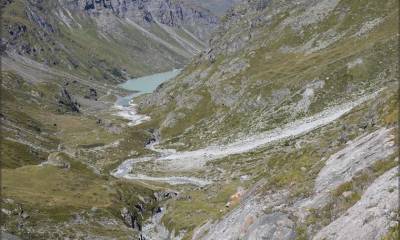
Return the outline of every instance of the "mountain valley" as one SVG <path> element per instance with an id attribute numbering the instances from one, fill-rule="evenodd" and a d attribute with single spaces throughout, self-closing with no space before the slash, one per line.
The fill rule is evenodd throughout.
<path id="1" fill-rule="evenodd" d="M 393 240 L 399 238 L 398 109 L 399 6 L 397 1 L 359 0 L 239 0 L 200 1 L 184 0 L 2 0 L 1 5 L 2 16 L 1 150 L 1 239 L 133 239 L 148 240 L 297 239 L 376 239 Z"/>

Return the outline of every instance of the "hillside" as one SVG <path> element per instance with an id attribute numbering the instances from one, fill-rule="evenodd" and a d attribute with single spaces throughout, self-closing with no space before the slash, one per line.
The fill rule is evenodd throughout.
<path id="1" fill-rule="evenodd" d="M 149 180 L 178 185 L 181 194 L 191 196 L 191 200 L 170 201 L 161 222 L 170 230 L 182 234 L 185 239 L 235 239 L 381 239 L 395 239 L 397 230 L 396 177 L 394 173 L 398 160 L 396 154 L 398 103 L 397 61 L 398 53 L 398 7 L 395 1 L 329 1 L 261 1 L 246 2 L 227 13 L 212 39 L 208 50 L 199 55 L 176 79 L 160 86 L 155 93 L 138 98 L 140 112 L 149 115 L 152 120 L 147 126 L 159 129 L 159 145 L 154 147 L 159 154 L 143 163 L 133 161 L 134 171 L 124 176 L 130 179 Z M 196 185 L 200 188 L 187 188 L 185 184 Z M 364 206 L 376 206 L 367 210 Z M 383 212 L 391 212 L 387 218 Z"/>
<path id="2" fill-rule="evenodd" d="M 15 55 L 21 55 L 48 66 L 96 80 L 103 79 L 107 82 L 115 82 L 132 77 L 181 67 L 194 55 L 201 51 L 206 45 L 210 34 L 219 20 L 206 10 L 193 7 L 180 1 L 175 2 L 158 0 L 146 1 L 137 1 L 128 3 L 116 1 L 34 1 L 15 0 L 2 2 L 3 17 L 2 28 L 3 33 L 2 48 L 11 59 Z"/>
<path id="3" fill-rule="evenodd" d="M 211 41 L 210 48 L 187 67 L 177 80 L 164 85 L 156 93 L 141 100 L 141 108 L 159 122 L 161 132 L 165 140 L 178 139 L 192 146 L 205 142 L 199 139 L 206 137 L 210 140 L 220 141 L 238 134 L 243 135 L 271 129 L 277 126 L 320 111 L 329 106 L 353 99 L 359 95 L 377 90 L 396 80 L 397 36 L 397 11 L 392 0 L 378 8 L 378 2 L 370 1 L 366 4 L 343 1 L 324 1 L 317 4 L 313 1 L 302 1 L 298 3 L 267 1 L 254 1 L 237 8 L 225 16 L 224 23 L 217 31 Z"/>

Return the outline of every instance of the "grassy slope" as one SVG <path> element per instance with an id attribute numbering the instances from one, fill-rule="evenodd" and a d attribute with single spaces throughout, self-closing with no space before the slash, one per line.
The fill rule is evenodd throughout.
<path id="1" fill-rule="evenodd" d="M 10 232 L 25 237 L 31 232 L 33 239 L 51 238 L 55 239 L 61 236 L 76 238 L 79 234 L 84 235 L 117 237 L 121 239 L 128 239 L 136 233 L 124 225 L 119 216 L 121 208 L 143 202 L 137 196 L 152 196 L 152 191 L 147 187 L 100 177 L 80 163 L 72 161 L 72 165 L 69 170 L 61 169 L 50 166 L 46 167 L 26 166 L 14 170 L 8 169 L 2 169 L 2 193 L 4 199 L 13 198 L 13 204 L 5 204 L 6 209 L 14 209 L 20 204 L 25 212 L 29 214 L 29 219 L 23 222 L 24 226 L 20 228 L 15 227 L 15 222 L 21 222 L 17 216 L 7 216 L 3 214 L 6 229 Z M 78 213 L 87 220 L 81 223 L 70 224 Z M 106 227 L 99 224 L 102 220 L 117 221 L 113 226 Z M 150 208 L 149 212 L 154 211 L 148 202 L 145 206 Z M 156 201 L 152 198 L 153 205 Z"/>
<path id="2" fill-rule="evenodd" d="M 118 127 L 124 125 L 125 121 L 111 115 L 110 108 L 112 102 L 96 102 L 96 104 L 103 104 L 102 108 L 93 113 L 85 113 L 90 105 L 81 107 L 82 114 L 58 112 L 57 97 L 62 85 L 78 96 L 80 91 L 73 89 L 85 89 L 89 87 L 78 82 L 65 87 L 63 79 L 54 75 L 51 82 L 44 81 L 37 83 L 27 81 L 13 71 L 2 71 L 2 110 L 1 161 L 2 167 L 2 208 L 12 211 L 11 215 L 2 214 L 2 225 L 6 231 L 25 238 L 40 239 L 46 238 L 57 239 L 63 237 L 77 238 L 78 235 L 106 236 L 128 239 L 138 233 L 121 222 L 120 211 L 124 206 L 136 211 L 134 205 L 141 203 L 145 208 L 143 221 L 157 207 L 151 187 L 129 183 L 110 178 L 108 172 L 124 159 L 144 152 L 143 144 L 149 135 L 144 131 L 139 129 L 125 129 L 121 133 L 109 131 L 105 125 L 96 123 L 99 118 Z M 49 154 L 60 151 L 58 145 L 64 146 L 61 148 L 63 159 L 71 164 L 70 170 L 49 166 L 37 166 L 46 160 Z M 96 152 L 93 147 L 108 145 L 118 140 L 119 145 Z M 85 218 L 85 222 L 71 224 L 78 214 Z M 24 220 L 18 213 L 19 206 L 30 216 Z M 101 225 L 101 221 L 115 221 L 114 225 L 107 226 Z M 103 173 L 95 174 L 92 168 L 98 169 Z M 99 97 L 107 94 L 99 89 Z M 99 208 L 94 212 L 90 209 Z M 12 202 L 5 201 L 12 198 Z"/>

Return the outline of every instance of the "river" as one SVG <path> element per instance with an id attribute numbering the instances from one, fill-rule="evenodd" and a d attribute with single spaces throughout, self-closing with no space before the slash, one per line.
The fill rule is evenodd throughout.
<path id="1" fill-rule="evenodd" d="M 142 123 L 146 121 L 150 120 L 150 117 L 143 115 L 137 113 L 136 105 L 131 101 L 137 96 L 148 93 L 152 93 L 159 85 L 177 76 L 181 71 L 181 69 L 175 69 L 170 71 L 146 76 L 137 78 L 131 79 L 122 84 L 118 86 L 126 90 L 132 91 L 133 93 L 124 97 L 118 97 L 114 107 L 117 109 L 117 113 L 115 115 L 119 116 L 125 119 L 129 120 L 128 126 L 134 126 Z"/>

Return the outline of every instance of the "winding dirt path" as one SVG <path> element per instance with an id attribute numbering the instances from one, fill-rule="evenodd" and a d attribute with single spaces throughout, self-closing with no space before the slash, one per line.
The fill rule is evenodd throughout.
<path id="1" fill-rule="evenodd" d="M 290 138 L 306 134 L 314 130 L 327 125 L 333 122 L 349 112 L 357 106 L 377 96 L 380 91 L 378 91 L 353 101 L 332 107 L 310 117 L 295 121 L 275 129 L 241 139 L 229 144 L 223 145 L 214 145 L 204 148 L 192 151 L 176 152 L 170 149 L 159 149 L 151 146 L 153 150 L 157 151 L 160 156 L 155 156 L 151 157 L 127 160 L 111 173 L 114 177 L 138 180 L 165 182 L 173 185 L 184 184 L 188 184 L 200 186 L 204 186 L 211 183 L 211 181 L 188 176 L 180 176 L 158 177 L 148 176 L 138 173 L 134 173 L 134 167 L 135 163 L 146 161 L 151 161 L 158 167 L 166 172 L 189 171 L 203 168 L 208 161 L 219 159 L 232 155 L 246 153 L 257 149 L 268 144 Z"/>

